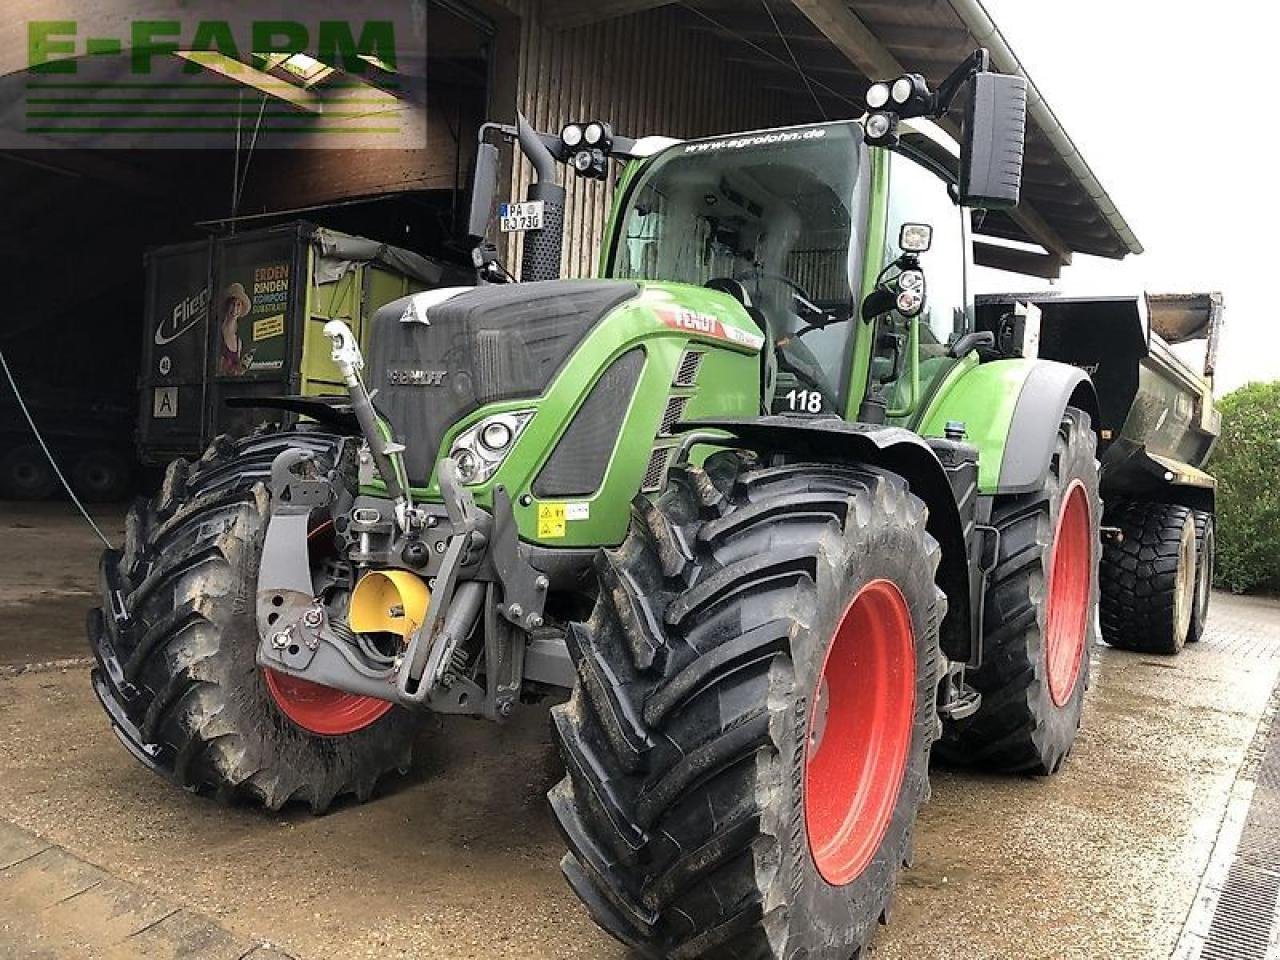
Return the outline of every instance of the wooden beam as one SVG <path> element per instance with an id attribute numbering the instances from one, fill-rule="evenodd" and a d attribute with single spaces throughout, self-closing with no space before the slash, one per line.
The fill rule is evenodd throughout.
<path id="1" fill-rule="evenodd" d="M 973 243 L 974 264 L 980 266 L 1048 279 L 1058 279 L 1061 272 L 1062 262 L 1056 255 L 1049 253 L 1040 253 L 1012 248 L 975 239 Z"/>
<path id="2" fill-rule="evenodd" d="M 1055 256 L 1062 265 L 1070 265 L 1072 261 L 1072 251 L 1067 243 L 1043 218 L 1038 211 L 1026 202 L 1021 202 L 1018 207 L 1008 212 L 1011 219 L 1034 240 Z"/>
<path id="3" fill-rule="evenodd" d="M 851 12 L 842 0 L 792 0 L 793 5 L 802 13 L 853 63 L 871 79 L 892 78 L 908 71 L 887 51 L 866 25 Z"/>
<path id="4" fill-rule="evenodd" d="M 676 0 L 545 0 L 543 10 L 543 24 L 554 30 L 566 30 L 666 6 Z"/>

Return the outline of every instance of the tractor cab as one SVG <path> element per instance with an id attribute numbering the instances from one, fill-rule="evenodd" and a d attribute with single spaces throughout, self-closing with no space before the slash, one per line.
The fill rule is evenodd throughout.
<path id="1" fill-rule="evenodd" d="M 807 413 L 837 413 L 847 407 L 855 299 L 862 286 L 864 251 L 863 239 L 870 199 L 870 155 L 859 123 L 846 122 L 674 145 L 655 157 L 628 184 L 604 270 L 611 277 L 702 285 L 733 296 L 746 308 L 767 338 L 765 390 L 772 407 L 779 396 Z"/>
<path id="2" fill-rule="evenodd" d="M 713 288 L 739 300 L 767 338 L 762 390 L 771 413 L 857 417 L 867 396 L 881 400 L 888 418 L 910 420 L 931 385 L 956 361 L 948 349 L 972 330 L 972 310 L 965 280 L 969 259 L 968 227 L 955 193 L 959 164 L 956 150 L 934 125 L 919 121 L 902 127 L 895 152 L 870 147 L 860 120 L 675 144 L 645 163 L 627 180 L 602 269 L 608 277 L 672 282 Z M 900 310 L 897 300 L 874 296 L 887 278 L 908 269 L 924 278 L 918 302 Z"/>

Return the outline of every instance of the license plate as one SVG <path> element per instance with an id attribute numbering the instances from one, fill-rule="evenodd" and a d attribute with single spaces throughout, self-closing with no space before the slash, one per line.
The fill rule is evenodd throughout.
<path id="1" fill-rule="evenodd" d="M 529 201 L 521 203 L 504 203 L 500 205 L 499 211 L 501 232 L 505 233 L 522 232 L 533 230 L 541 230 L 544 226 L 544 201 Z"/>

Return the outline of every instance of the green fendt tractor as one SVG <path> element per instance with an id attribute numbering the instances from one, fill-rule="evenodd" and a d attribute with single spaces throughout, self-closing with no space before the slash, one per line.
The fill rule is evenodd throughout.
<path id="1" fill-rule="evenodd" d="M 384 772 L 406 768 L 422 711 L 507 719 L 517 703 L 555 697 L 552 718 L 568 772 L 549 797 L 568 847 L 563 872 L 601 927 L 647 956 L 845 958 L 860 952 L 883 917 L 929 786 L 930 751 L 1003 770 L 1052 773 L 1064 762 L 1079 728 L 1100 588 L 1099 399 L 1088 374 L 1077 366 L 1002 353 L 994 332 L 978 329 L 966 284 L 970 208 L 1009 208 L 1019 196 L 1026 85 L 990 72 L 979 52 L 935 92 L 915 75 L 871 88 L 867 118 L 689 142 L 625 139 L 598 122 L 540 134 L 525 123 L 487 126 L 477 166 L 472 235 L 482 237 L 494 196 L 499 142 L 516 140 L 539 174 L 526 204 L 503 206 L 504 228 L 524 229 L 523 283 L 504 283 L 492 244 L 477 247 L 478 287 L 422 292 L 377 311 L 366 361 L 343 323 L 327 326 L 349 395 L 342 403 L 281 397 L 281 406 L 313 417 L 311 427 L 216 442 L 198 462 L 173 462 L 157 497 L 129 514 L 124 549 L 103 556 L 104 608 L 91 616 L 95 687 L 122 740 L 139 759 L 189 789 L 323 809 L 340 793 L 367 798 Z M 564 201 L 556 164 L 604 177 L 611 157 L 626 160 L 598 280 L 558 280 Z M 960 146 L 931 124 L 965 92 Z"/>

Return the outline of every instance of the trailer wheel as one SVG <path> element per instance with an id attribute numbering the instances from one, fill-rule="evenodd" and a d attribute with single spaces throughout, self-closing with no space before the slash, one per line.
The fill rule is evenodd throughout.
<path id="1" fill-rule="evenodd" d="M 127 495 L 131 476 L 130 465 L 122 455 L 110 449 L 98 448 L 88 452 L 77 459 L 72 469 L 71 480 L 73 488 L 80 497 L 91 502 L 112 502 L 124 499 Z"/>
<path id="2" fill-rule="evenodd" d="M 1200 641 L 1205 629 L 1211 597 L 1216 558 L 1216 522 L 1213 514 L 1203 511 L 1194 511 L 1196 530 L 1197 553 L 1195 583 L 1195 599 L 1187 642 L 1190 643 Z"/>
<path id="3" fill-rule="evenodd" d="M 258 638 L 254 604 L 259 559 L 268 517 L 269 493 L 265 485 L 275 456 L 288 447 L 305 447 L 324 465 L 333 463 L 338 440 L 320 433 L 298 432 L 258 436 L 234 443 L 219 439 L 194 465 L 179 459 L 168 466 L 160 493 L 129 511 L 123 551 L 105 551 L 100 565 L 105 607 L 90 612 L 89 634 L 96 661 L 92 683 L 123 744 L 141 761 L 191 791 L 212 792 L 224 800 L 249 799 L 274 810 L 295 799 L 321 813 L 339 795 L 367 799 L 384 773 L 408 768 L 416 724 L 412 715 L 381 700 L 353 696 L 324 687 L 283 682 L 259 669 L 255 661 Z M 319 524 L 313 535 L 320 554 L 327 531 Z"/>
<path id="4" fill-rule="evenodd" d="M 1147 653 L 1177 654 L 1189 637 L 1197 603 L 1197 532 L 1195 514 L 1189 507 L 1173 504 L 1133 501 L 1120 504 L 1108 514 L 1108 521 L 1121 529 L 1123 536 L 1118 542 L 1108 542 L 1104 548 L 1101 620 L 1103 639 L 1114 648 Z"/>
<path id="5" fill-rule="evenodd" d="M 734 454 L 721 454 L 702 469 L 676 468 L 657 502 L 638 500 L 627 541 L 597 558 L 600 597 L 588 622 L 571 625 L 567 638 L 579 677 L 571 700 L 552 712 L 568 775 L 550 793 L 552 808 L 569 848 L 561 869 L 596 921 L 609 933 L 648 956 L 846 959 L 862 950 L 886 915 L 899 868 L 908 860 L 917 809 L 928 797 L 928 756 L 937 732 L 936 697 L 941 674 L 938 628 L 947 603 L 934 581 L 940 548 L 924 530 L 925 508 L 898 475 L 868 468 L 811 464 L 754 469 Z"/>
<path id="6" fill-rule="evenodd" d="M 1004 771 L 1047 775 L 1058 771 L 1072 748 L 1081 720 L 1097 611 L 1100 508 L 1095 436 L 1088 413 L 1068 407 L 1059 428 L 1055 454 L 1042 489 L 1032 494 L 996 498 L 991 521 L 999 532 L 999 554 L 986 588 L 983 618 L 983 664 L 966 678 L 983 696 L 979 710 L 970 717 L 946 723 L 936 753 L 950 762 Z"/>
<path id="7" fill-rule="evenodd" d="M 51 497 L 58 487 L 57 478 L 42 450 L 36 444 L 26 444 L 12 449 L 0 458 L 0 491 L 5 497 L 17 500 L 42 500 Z"/>

